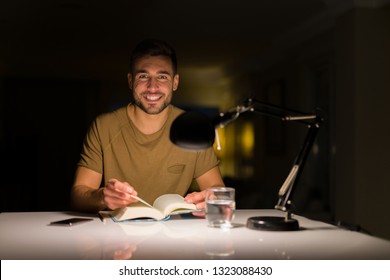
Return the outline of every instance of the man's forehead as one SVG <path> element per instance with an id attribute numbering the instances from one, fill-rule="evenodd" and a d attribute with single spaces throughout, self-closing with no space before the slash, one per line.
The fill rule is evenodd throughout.
<path id="1" fill-rule="evenodd" d="M 173 72 L 173 68 L 172 61 L 168 57 L 160 55 L 158 56 L 152 56 L 148 55 L 150 56 L 144 56 L 137 59 L 134 66 L 134 70 L 137 72 L 141 70 L 144 70 L 152 68 L 157 69 L 161 69 L 159 70 Z"/>

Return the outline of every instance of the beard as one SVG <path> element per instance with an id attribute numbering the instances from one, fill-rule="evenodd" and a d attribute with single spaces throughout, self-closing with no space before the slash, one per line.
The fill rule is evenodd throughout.
<path id="1" fill-rule="evenodd" d="M 134 96 L 134 104 L 138 107 L 143 111 L 148 114 L 155 115 L 160 113 L 170 105 L 171 101 L 171 97 L 164 100 L 164 101 L 161 105 L 157 104 L 144 104 L 142 101 L 144 95 L 148 93 L 145 93 L 141 95 L 141 97 L 137 96 Z M 164 95 L 161 96 L 164 97 Z"/>

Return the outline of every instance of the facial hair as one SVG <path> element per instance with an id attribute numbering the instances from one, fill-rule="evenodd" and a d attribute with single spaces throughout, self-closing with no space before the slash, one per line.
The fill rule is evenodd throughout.
<path id="1" fill-rule="evenodd" d="M 141 101 L 144 95 L 148 93 L 143 93 L 140 98 L 137 94 L 137 96 L 134 96 L 134 104 L 138 107 L 143 111 L 148 114 L 155 115 L 160 113 L 166 108 L 170 105 L 171 99 L 172 98 L 168 98 L 164 100 L 163 104 L 159 107 L 153 105 L 149 105 L 147 108 Z"/>

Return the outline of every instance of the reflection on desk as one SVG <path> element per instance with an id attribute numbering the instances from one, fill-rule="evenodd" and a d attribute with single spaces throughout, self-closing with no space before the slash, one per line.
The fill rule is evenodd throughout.
<path id="1" fill-rule="evenodd" d="M 277 232 L 252 230 L 245 227 L 247 218 L 253 216 L 262 216 L 283 215 L 277 210 L 237 210 L 234 221 L 235 227 L 229 230 L 224 230 L 208 227 L 204 219 L 189 216 L 181 217 L 172 217 L 169 221 L 159 222 L 136 222 L 116 223 L 107 218 L 104 223 L 96 216 L 93 221 L 69 227 L 49 226 L 50 222 L 73 217 L 91 217 L 85 214 L 75 213 L 47 212 L 0 213 L 0 258 L 4 260 L 9 259 L 165 259 L 266 259 L 274 260 L 283 259 L 318 259 L 322 260 L 331 259 L 390 259 L 390 241 L 365 234 L 341 229 L 332 225 L 297 216 L 302 230 L 291 232 Z"/>

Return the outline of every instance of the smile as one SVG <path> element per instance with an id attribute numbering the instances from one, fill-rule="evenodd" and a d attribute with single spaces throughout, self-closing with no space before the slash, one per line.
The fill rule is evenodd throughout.
<path id="1" fill-rule="evenodd" d="M 162 95 L 157 95 L 148 94 L 144 95 L 144 98 L 149 101 L 156 101 L 162 98 Z"/>

